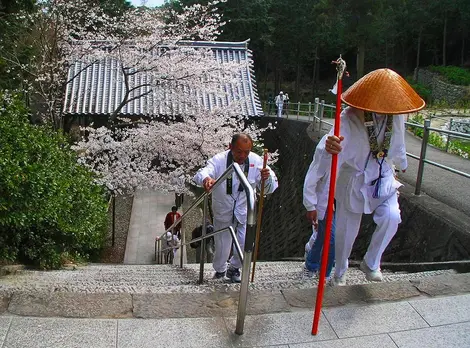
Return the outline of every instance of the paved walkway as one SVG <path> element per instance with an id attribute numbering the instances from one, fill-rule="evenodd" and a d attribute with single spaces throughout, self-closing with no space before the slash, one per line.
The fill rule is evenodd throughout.
<path id="1" fill-rule="evenodd" d="M 174 193 L 159 193 L 154 191 L 146 190 L 146 191 L 136 191 L 134 198 L 124 260 L 123 264 L 150 264 L 154 263 L 155 251 L 155 247 L 154 242 L 157 235 L 163 234 L 164 230 L 164 222 L 166 214 L 171 211 L 171 207 L 175 204 L 175 198 Z"/>
<path id="2" fill-rule="evenodd" d="M 312 310 L 300 310 L 295 312 L 247 316 L 242 337 L 234 334 L 236 318 L 229 317 L 168 319 L 77 319 L 10 316 L 0 316 L 0 347 L 5 348 L 40 348 L 44 347 L 71 348 L 85 347 L 98 348 L 211 347 L 250 347 L 305 348 L 309 347 L 324 348 L 346 347 L 375 348 L 406 348 L 436 347 L 458 348 L 470 346 L 470 295 L 464 295 L 422 299 L 360 306 L 347 306 L 323 309 L 317 337 L 311 335 Z"/>

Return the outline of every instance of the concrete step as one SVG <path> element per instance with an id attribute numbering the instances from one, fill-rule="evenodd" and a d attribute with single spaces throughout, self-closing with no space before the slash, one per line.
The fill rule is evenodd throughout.
<path id="1" fill-rule="evenodd" d="M 16 291 L 27 292 L 63 292 L 96 293 L 160 294 L 169 293 L 210 293 L 220 291 L 238 291 L 240 285 L 234 284 L 227 284 L 220 280 L 213 279 L 213 270 L 210 264 L 205 264 L 204 281 L 202 285 L 197 284 L 199 276 L 199 264 L 187 264 L 182 268 L 171 265 L 113 265 L 92 264 L 72 270 L 46 271 L 23 270 L 0 278 L 0 293 L 11 293 Z M 319 284 L 316 278 L 305 280 L 301 277 L 303 262 L 258 262 L 257 266 L 255 282 L 249 286 L 251 290 L 270 291 L 289 289 L 306 289 L 315 287 Z M 455 274 L 455 270 L 447 270 L 412 273 L 392 272 L 384 270 L 384 282 L 396 282 L 410 280 L 417 280 L 438 275 Z M 368 284 L 362 272 L 356 268 L 349 268 L 347 285 Z"/>

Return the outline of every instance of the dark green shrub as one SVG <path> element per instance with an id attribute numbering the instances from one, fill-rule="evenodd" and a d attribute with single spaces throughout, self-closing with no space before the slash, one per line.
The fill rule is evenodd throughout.
<path id="1" fill-rule="evenodd" d="M 432 98 L 432 89 L 422 84 L 415 82 L 414 82 L 412 78 L 407 78 L 407 81 L 423 100 L 428 104 L 431 102 Z"/>
<path id="2" fill-rule="evenodd" d="M 107 212 L 107 202 L 102 188 L 94 184 L 92 173 L 77 163 L 75 154 L 70 148 L 66 138 L 51 129 L 32 125 L 28 121 L 27 111 L 18 99 L 0 96 L 4 106 L 0 108 L 0 259 L 24 262 L 44 268 L 55 268 L 61 265 L 62 256 L 86 258 L 99 251 L 104 241 Z"/>
<path id="3" fill-rule="evenodd" d="M 429 69 L 434 72 L 441 74 L 449 83 L 457 85 L 470 86 L 470 70 L 468 69 L 458 67 L 454 66 L 430 66 Z"/>

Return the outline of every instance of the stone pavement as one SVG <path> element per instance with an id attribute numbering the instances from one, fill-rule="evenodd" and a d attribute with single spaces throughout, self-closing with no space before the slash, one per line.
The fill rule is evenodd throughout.
<path id="1" fill-rule="evenodd" d="M 170 193 L 166 194 L 148 190 L 135 192 L 134 199 L 124 259 L 124 264 L 150 264 L 154 263 L 155 253 L 154 241 L 156 236 L 164 233 L 164 222 L 166 214 L 171 211 L 171 207 L 175 204 L 175 200 L 174 193 Z"/>
<path id="2" fill-rule="evenodd" d="M 41 348 L 46 347 L 75 348 L 84 347 L 97 348 L 212 347 L 264 347 L 291 348 L 324 347 L 399 348 L 470 347 L 470 294 L 431 298 L 422 298 L 404 301 L 356 306 L 351 305 L 323 309 L 317 337 L 311 335 L 312 319 L 312 310 L 299 310 L 295 312 L 254 315 L 247 315 L 242 337 L 234 334 L 236 317 L 152 319 L 75 319 L 13 316 L 9 315 L 0 316 L 0 344 L 2 348 Z"/>

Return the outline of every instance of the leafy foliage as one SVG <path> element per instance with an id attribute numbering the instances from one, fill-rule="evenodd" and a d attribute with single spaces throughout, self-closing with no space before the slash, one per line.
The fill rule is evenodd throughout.
<path id="1" fill-rule="evenodd" d="M 470 69 L 461 68 L 456 66 L 429 66 L 430 70 L 438 73 L 444 76 L 449 83 L 458 85 L 469 86 L 470 84 Z"/>
<path id="2" fill-rule="evenodd" d="M 428 87 L 420 83 L 414 82 L 413 83 L 412 79 L 408 78 L 407 81 L 412 87 L 426 102 L 426 103 L 430 103 L 431 101 L 432 94 L 432 90 Z"/>
<path id="3" fill-rule="evenodd" d="M 0 99 L 4 102 L 0 110 L 0 259 L 17 260 L 45 268 L 60 267 L 63 255 L 86 257 L 93 256 L 102 246 L 106 224 L 107 204 L 102 187 L 97 186 L 90 171 L 78 164 L 75 153 L 70 149 L 67 139 L 50 128 L 45 128 L 31 125 L 28 120 L 27 110 L 18 98 L 2 95 Z"/>

